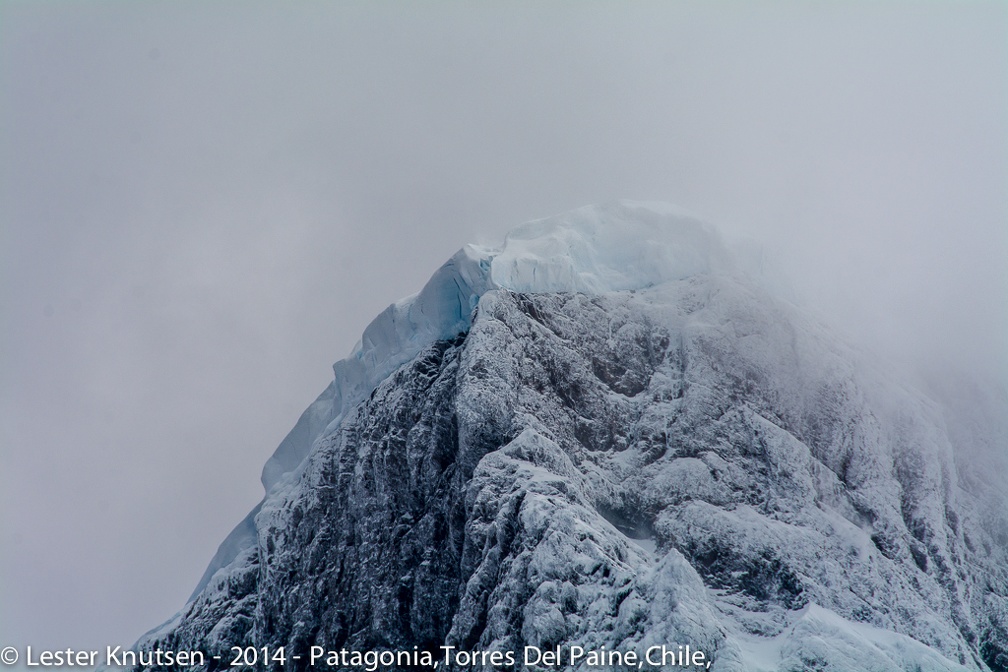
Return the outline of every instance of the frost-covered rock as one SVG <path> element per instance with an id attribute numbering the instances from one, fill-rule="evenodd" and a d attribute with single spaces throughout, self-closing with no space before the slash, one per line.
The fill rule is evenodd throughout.
<path id="1" fill-rule="evenodd" d="M 195 648 L 226 655 L 232 646 L 285 646 L 289 657 L 316 645 L 331 649 L 470 649 L 516 651 L 528 646 L 643 651 L 651 646 L 688 644 L 713 660 L 710 670 L 1008 670 L 1008 518 L 994 476 L 979 474 L 960 456 L 982 454 L 994 470 L 1005 439 L 982 418 L 1007 417 L 1004 399 L 985 396 L 986 413 L 968 417 L 887 373 L 773 292 L 756 271 L 726 248 L 711 229 L 666 206 L 624 203 L 576 211 L 518 227 L 499 249 L 465 248 L 440 269 L 419 294 L 391 306 L 369 326 L 351 356 L 335 365 L 336 379 L 303 416 L 264 469 L 265 500 L 224 543 L 185 609 L 141 642 L 142 647 Z M 305 669 L 307 661 L 289 661 L 285 669 Z"/>

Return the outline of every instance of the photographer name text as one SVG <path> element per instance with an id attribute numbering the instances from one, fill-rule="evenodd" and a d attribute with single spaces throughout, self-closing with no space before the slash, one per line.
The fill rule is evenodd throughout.
<path id="1" fill-rule="evenodd" d="M 643 669 L 661 668 L 708 669 L 712 662 L 704 652 L 687 645 L 653 645 L 641 651 L 630 649 L 589 648 L 576 645 L 548 648 L 525 646 L 520 651 L 502 650 L 468 650 L 446 645 L 435 651 L 418 650 L 376 650 L 327 649 L 321 646 L 311 646 L 307 652 L 289 655 L 285 647 L 232 647 L 229 655 L 210 655 L 198 650 L 139 650 L 108 646 L 104 650 L 44 649 L 25 646 L 23 664 L 28 667 L 50 668 L 107 666 L 112 667 L 186 667 L 205 666 L 209 660 L 218 661 L 218 666 L 267 668 L 282 667 L 294 660 L 322 669 L 347 668 L 373 672 L 393 666 L 432 670 L 490 666 L 507 668 L 540 669 L 584 667 Z M 14 665 L 21 657 L 21 652 L 13 647 L 5 647 L 0 654 L 0 664 Z"/>

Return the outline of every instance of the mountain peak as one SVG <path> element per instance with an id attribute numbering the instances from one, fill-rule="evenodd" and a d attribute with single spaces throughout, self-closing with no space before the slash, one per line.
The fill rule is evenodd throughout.
<path id="1" fill-rule="evenodd" d="M 642 289 L 704 273 L 730 273 L 738 266 L 714 229 L 679 207 L 668 203 L 625 201 L 591 205 L 522 224 L 511 230 L 498 248 L 467 244 L 438 269 L 418 293 L 391 304 L 368 325 L 350 355 L 334 364 L 334 380 L 308 408 L 264 465 L 261 478 L 266 494 L 296 475 L 315 442 L 340 424 L 347 412 L 363 400 L 377 384 L 431 343 L 467 332 L 480 297 L 494 288 L 526 293 L 576 292 L 589 294 Z M 223 541 L 191 597 L 198 595 L 216 572 L 256 544 L 254 520 L 258 507 Z"/>

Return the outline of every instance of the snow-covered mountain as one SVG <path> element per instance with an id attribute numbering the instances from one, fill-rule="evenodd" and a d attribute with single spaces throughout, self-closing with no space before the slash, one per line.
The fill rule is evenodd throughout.
<path id="1" fill-rule="evenodd" d="M 703 650 L 711 670 L 1008 670 L 1008 519 L 1002 494 L 1005 398 L 984 396 L 985 411 L 940 402 L 848 345 L 780 295 L 749 256 L 727 248 L 710 228 L 667 205 L 624 203 L 586 208 L 518 227 L 498 249 L 467 246 L 440 268 L 420 292 L 389 307 L 368 326 L 352 355 L 336 364 L 333 382 L 305 412 L 263 469 L 264 501 L 226 538 L 185 608 L 138 644 L 142 649 L 198 649 L 230 658 L 231 646 L 286 647 L 286 669 L 307 669 L 309 649 L 424 650 L 458 649 L 520 652 L 527 646 L 640 651 L 663 645 Z"/>

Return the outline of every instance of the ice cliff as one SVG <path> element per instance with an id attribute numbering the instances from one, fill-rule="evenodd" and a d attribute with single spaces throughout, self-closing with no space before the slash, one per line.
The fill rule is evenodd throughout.
<path id="1" fill-rule="evenodd" d="M 419 293 L 388 307 L 368 326 L 350 356 L 334 365 L 334 380 L 302 416 L 263 469 L 264 501 L 226 538 L 183 611 L 140 641 L 144 648 L 196 648 L 226 655 L 232 646 L 285 646 L 289 656 L 316 644 L 329 648 L 520 650 L 524 645 L 638 649 L 654 644 L 689 644 L 713 658 L 712 670 L 1008 670 L 1008 518 L 998 489 L 1000 462 L 983 472 L 963 455 L 989 454 L 1005 437 L 975 419 L 957 424 L 950 409 L 837 339 L 828 329 L 774 292 L 758 267 L 724 245 L 712 229 L 669 206 L 628 202 L 579 210 L 520 226 L 497 249 L 467 246 L 441 267 Z M 1002 398 L 985 417 L 1008 410 Z"/>

